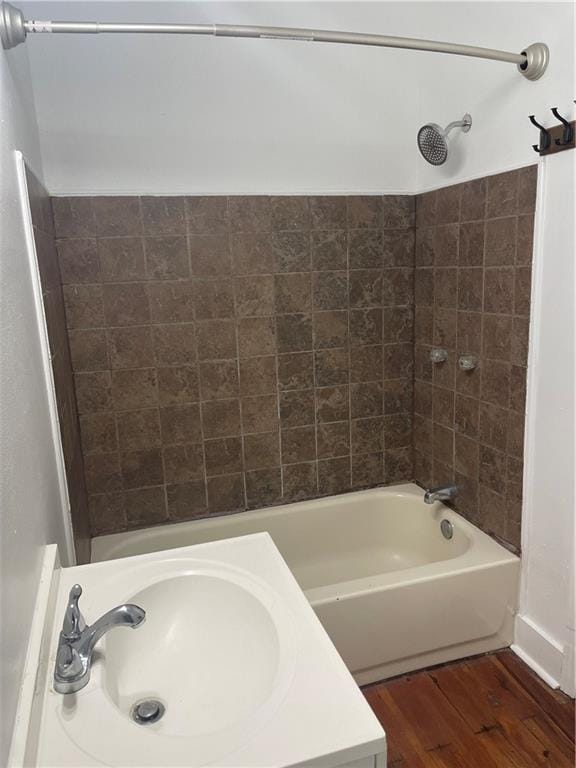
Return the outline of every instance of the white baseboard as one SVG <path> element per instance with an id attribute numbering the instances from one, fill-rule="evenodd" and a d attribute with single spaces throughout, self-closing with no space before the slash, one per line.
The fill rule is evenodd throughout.
<path id="1" fill-rule="evenodd" d="M 515 627 L 515 641 L 511 648 L 528 666 L 552 688 L 559 688 L 564 662 L 564 648 L 527 616 L 517 615 Z"/>

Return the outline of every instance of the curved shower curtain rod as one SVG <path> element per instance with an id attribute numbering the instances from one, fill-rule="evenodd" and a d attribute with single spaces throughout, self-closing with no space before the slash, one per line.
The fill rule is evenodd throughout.
<path id="1" fill-rule="evenodd" d="M 220 24 L 177 24 L 51 21 L 26 20 L 20 10 L 8 2 L 1 2 L 0 7 L 0 37 L 4 48 L 9 49 L 25 41 L 28 33 L 151 33 L 205 35 L 242 38 L 279 39 L 299 41 L 348 44 L 397 48 L 444 53 L 506 62 L 516 64 L 519 72 L 529 80 L 537 80 L 545 73 L 548 64 L 549 50 L 545 43 L 532 43 L 519 54 L 493 49 L 427 40 L 382 35 L 296 28 Z"/>

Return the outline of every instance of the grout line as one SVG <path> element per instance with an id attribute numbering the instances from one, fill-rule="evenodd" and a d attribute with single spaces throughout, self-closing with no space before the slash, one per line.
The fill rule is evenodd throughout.
<path id="1" fill-rule="evenodd" d="M 347 322 L 347 350 L 348 372 L 347 379 L 348 393 L 349 453 L 350 489 L 354 489 L 353 466 L 352 435 L 352 356 L 351 333 L 350 276 L 350 229 L 346 234 L 346 300 Z M 349 201 L 347 197 L 346 204 L 346 220 L 348 224 L 349 208 Z M 380 200 L 380 225 L 382 222 L 382 205 Z"/>
<path id="2" fill-rule="evenodd" d="M 386 355 L 385 357 L 386 346 L 389 346 L 386 342 L 385 313 L 384 308 L 382 305 L 381 328 L 382 369 L 381 373 L 382 377 L 382 417 L 381 434 L 382 438 L 381 445 L 381 483 L 386 485 L 387 474 L 386 450 L 387 446 L 385 422 L 385 418 L 386 414 L 384 405 L 385 401 L 385 386 L 387 372 L 386 367 Z M 383 306 L 383 294 L 380 302 Z M 382 282 L 382 293 L 384 289 L 383 280 Z M 389 345 L 392 346 L 392 341 Z"/>
<path id="3" fill-rule="evenodd" d="M 243 412 L 240 377 L 241 377 L 240 364 L 239 322 L 240 318 L 238 312 L 237 289 L 236 282 L 232 278 L 232 294 L 234 310 L 234 331 L 236 355 L 236 366 L 238 381 L 238 404 L 240 415 L 240 429 L 241 457 L 241 469 L 244 511 L 248 508 L 245 453 L 245 437 L 243 419 Z M 228 241 L 228 253 L 230 260 L 231 269 L 233 270 L 233 253 L 231 235 L 228 233 L 227 237 Z M 229 227 L 230 224 L 230 207 L 229 196 L 226 196 L 226 216 Z"/>
<path id="4" fill-rule="evenodd" d="M 417 228 L 417 223 L 416 219 L 417 211 L 417 199 L 413 197 L 413 229 L 412 268 L 413 272 L 412 285 L 413 290 L 412 311 L 412 366 L 411 385 L 412 389 L 411 396 L 411 408 L 410 412 L 411 426 L 411 442 L 410 446 L 411 456 L 412 478 L 416 478 L 415 465 L 415 443 L 414 434 L 415 400 L 416 376 L 416 288 Z"/>
<path id="5" fill-rule="evenodd" d="M 198 391 L 199 397 L 198 404 L 200 427 L 200 433 L 202 444 L 203 474 L 204 486 L 204 496 L 206 515 L 210 515 L 208 492 L 208 479 L 206 467 L 206 458 L 204 420 L 204 414 L 202 406 L 201 395 L 200 368 L 200 363 L 198 345 L 198 339 L 196 331 L 197 324 L 196 319 L 196 301 L 193 302 L 194 323 L 195 331 L 194 330 L 195 346 L 195 364 L 198 375 Z M 191 256 L 189 252 L 189 260 Z M 188 230 L 187 222 L 186 227 Z"/>
<path id="6" fill-rule="evenodd" d="M 315 315 L 320 313 L 314 311 L 314 300 L 312 278 L 311 279 L 310 288 L 311 294 L 310 296 L 312 304 L 311 318 L 312 322 L 312 373 L 313 391 L 314 413 L 314 433 L 315 455 L 316 489 L 316 495 L 320 495 L 320 470 L 318 458 L 318 433 L 319 429 L 318 414 L 318 399 L 317 395 L 318 385 L 317 376 L 316 355 L 317 351 L 316 344 L 316 326 Z M 312 268 L 312 235 L 310 235 L 309 243 L 311 262 Z M 344 203 L 346 212 L 345 216 L 347 216 L 347 202 L 345 199 Z"/>

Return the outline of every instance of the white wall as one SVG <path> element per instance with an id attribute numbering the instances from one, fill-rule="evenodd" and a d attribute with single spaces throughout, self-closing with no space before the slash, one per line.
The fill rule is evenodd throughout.
<path id="1" fill-rule="evenodd" d="M 575 366 L 576 248 L 574 228 L 576 165 L 575 152 L 549 156 L 543 162 L 539 183 L 539 209 L 535 250 L 532 305 L 531 357 L 529 365 L 528 409 L 525 472 L 525 501 L 522 538 L 524 558 L 523 566 L 520 613 L 517 619 L 516 648 L 552 685 L 560 684 L 574 695 L 573 667 L 574 633 L 573 571 L 576 500 L 574 470 L 576 465 L 575 440 Z"/>
<path id="2" fill-rule="evenodd" d="M 65 539 L 57 470 L 48 407 L 48 397 L 42 361 L 41 337 L 38 318 L 34 310 L 33 280 L 30 270 L 16 172 L 15 149 L 22 150 L 36 173 L 41 174 L 40 156 L 32 103 L 26 99 L 31 90 L 27 80 L 26 53 L 23 49 L 7 55 L 0 49 L 0 114 L 2 118 L 0 137 L 0 493 L 0 639 L 1 658 L 0 707 L 0 764 L 5 766 L 18 694 L 44 545 L 57 542 L 65 557 Z"/>
<path id="3" fill-rule="evenodd" d="M 278 41 L 166 36 L 61 36 L 57 39 L 49 35 L 30 37 L 29 42 L 47 183 L 53 193 L 210 193 L 406 191 L 412 187 L 417 62 L 430 61 L 429 55 L 370 48 Z M 411 3 L 315 2 L 259 2 L 253 3 L 187 2 L 97 2 L 22 4 L 29 15 L 105 20 L 226 22 L 315 27 L 410 34 L 414 27 Z"/>
<path id="4" fill-rule="evenodd" d="M 535 161 L 531 146 L 538 134 L 526 118 L 532 112 L 552 122 L 551 105 L 573 113 L 573 7 L 572 3 L 466 2 L 113 2 L 47 2 L 21 4 L 29 17 L 143 21 L 187 21 L 267 24 L 375 32 L 438 39 L 517 51 L 540 39 L 551 46 L 550 68 L 541 82 L 529 82 L 510 64 L 411 51 L 275 41 L 167 36 L 30 36 L 29 44 L 47 183 L 54 194 L 111 193 L 185 193 L 416 192 Z M 419 125 L 429 121 L 447 123 L 467 111 L 473 113 L 473 131 L 453 141 L 450 160 L 440 169 L 421 160 L 414 142 Z"/>

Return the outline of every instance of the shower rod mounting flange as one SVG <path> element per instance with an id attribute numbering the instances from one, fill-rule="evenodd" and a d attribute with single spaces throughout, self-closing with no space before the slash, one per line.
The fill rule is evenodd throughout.
<path id="1" fill-rule="evenodd" d="M 547 45 L 543 43 L 533 43 L 521 52 L 526 56 L 526 63 L 518 65 L 518 69 L 521 74 L 529 80 L 534 81 L 540 79 L 546 70 L 549 62 L 549 49 Z"/>
<path id="2" fill-rule="evenodd" d="M 6 2 L 0 2 L 0 38 L 4 49 L 10 49 L 26 41 L 26 30 L 24 24 L 24 18 L 22 12 L 10 3 Z"/>
<path id="3" fill-rule="evenodd" d="M 84 34 L 113 33 L 153 33 L 207 35 L 229 37 L 302 41 L 387 47 L 444 53 L 515 63 L 520 73 L 529 80 L 537 80 L 545 73 L 549 60 L 549 48 L 543 43 L 535 43 L 528 46 L 519 54 L 493 49 L 435 41 L 382 35 L 295 28 L 213 24 L 185 24 L 46 21 L 26 20 L 20 10 L 8 2 L 0 2 L 0 38 L 4 49 L 10 49 L 24 42 L 28 33 L 75 33 Z"/>

